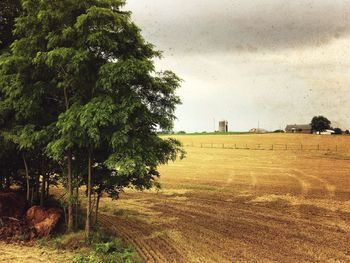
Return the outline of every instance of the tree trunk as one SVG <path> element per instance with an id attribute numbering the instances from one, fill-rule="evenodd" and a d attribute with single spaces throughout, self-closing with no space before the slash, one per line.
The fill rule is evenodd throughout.
<path id="1" fill-rule="evenodd" d="M 31 198 L 30 205 L 33 205 L 34 203 L 34 195 L 35 193 L 34 188 L 35 190 L 34 186 L 34 184 L 31 189 Z"/>
<path id="2" fill-rule="evenodd" d="M 74 224 L 73 217 L 73 207 L 72 200 L 73 196 L 72 177 L 72 152 L 68 150 L 67 157 L 67 178 L 68 198 L 68 216 L 67 231 L 69 232 L 73 231 L 73 222 Z M 67 88 L 64 88 L 64 92 L 65 106 L 67 112 L 69 108 L 69 100 L 67 90 Z M 65 70 L 62 67 L 63 71 Z"/>
<path id="3" fill-rule="evenodd" d="M 76 193 L 75 196 L 76 194 L 75 201 L 76 199 L 75 206 L 75 228 L 78 229 L 78 214 L 79 210 L 78 212 L 79 208 L 79 185 L 77 185 L 75 191 L 76 189 Z"/>
<path id="4" fill-rule="evenodd" d="M 26 160 L 24 155 L 22 155 L 25 168 L 26 180 L 26 198 L 29 203 L 30 201 L 30 183 L 29 172 Z"/>
<path id="5" fill-rule="evenodd" d="M 50 173 L 48 173 L 46 177 L 46 200 L 49 196 L 49 192 L 50 184 Z"/>
<path id="6" fill-rule="evenodd" d="M 42 176 L 41 188 L 40 195 L 40 206 L 43 206 L 44 205 L 45 193 L 46 177 L 46 173 L 44 172 Z"/>
<path id="7" fill-rule="evenodd" d="M 0 190 L 3 190 L 5 187 L 5 183 L 6 181 L 5 176 L 4 176 L 0 174 Z"/>
<path id="8" fill-rule="evenodd" d="M 88 176 L 87 193 L 88 197 L 86 209 L 86 217 L 85 234 L 86 240 L 89 241 L 90 235 L 90 225 L 91 207 L 91 185 L 92 169 L 91 158 L 91 154 L 89 151 L 88 162 Z"/>
<path id="9" fill-rule="evenodd" d="M 98 193 L 97 198 L 96 204 L 95 215 L 94 224 L 97 224 L 98 222 L 98 216 L 99 204 L 101 195 Z"/>
<path id="10" fill-rule="evenodd" d="M 44 180 L 45 176 L 45 157 L 41 156 L 40 161 L 40 173 L 38 174 L 37 181 L 37 198 L 40 202 L 40 206 L 43 206 L 44 200 L 43 190 L 45 189 L 45 184 L 44 186 L 45 178 Z M 40 175 L 42 178 L 41 183 L 40 180 Z"/>
<path id="11" fill-rule="evenodd" d="M 67 222 L 68 218 L 67 220 L 67 214 L 66 207 L 63 207 L 64 216 L 65 224 L 68 225 L 68 220 Z"/>
<path id="12" fill-rule="evenodd" d="M 11 186 L 10 181 L 10 176 L 8 175 L 6 175 L 3 180 L 3 189 L 5 190 L 9 190 L 10 188 L 10 184 Z"/>
<path id="13" fill-rule="evenodd" d="M 40 174 L 36 174 L 35 177 L 35 188 L 33 200 L 36 200 L 37 201 L 39 197 L 40 181 Z"/>
<path id="14" fill-rule="evenodd" d="M 70 151 L 69 151 L 67 155 L 67 169 L 68 167 L 67 176 L 68 196 L 68 219 L 67 230 L 68 232 L 72 232 L 73 230 L 73 207 L 72 200 L 73 196 L 72 177 L 72 155 Z"/>

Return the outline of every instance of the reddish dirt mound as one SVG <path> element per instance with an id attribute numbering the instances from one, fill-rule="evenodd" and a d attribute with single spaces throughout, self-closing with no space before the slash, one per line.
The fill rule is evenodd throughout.
<path id="1" fill-rule="evenodd" d="M 54 208 L 45 209 L 45 208 L 38 206 L 32 206 L 26 213 L 26 219 L 30 226 L 34 227 L 35 230 L 38 236 L 41 237 L 47 236 L 54 230 L 62 216 L 62 212 L 60 209 Z"/>
<path id="2" fill-rule="evenodd" d="M 54 208 L 47 209 L 37 206 L 31 207 L 26 213 L 27 203 L 24 197 L 15 192 L 0 192 L 0 240 L 11 241 L 19 239 L 32 239 L 37 236 L 42 237 L 49 235 L 56 226 L 62 216 L 62 210 Z"/>
<path id="3" fill-rule="evenodd" d="M 14 192 L 0 192 L 0 217 L 6 217 L 21 218 L 24 214 L 26 210 L 27 206 L 26 199 L 25 201 L 24 197 Z"/>

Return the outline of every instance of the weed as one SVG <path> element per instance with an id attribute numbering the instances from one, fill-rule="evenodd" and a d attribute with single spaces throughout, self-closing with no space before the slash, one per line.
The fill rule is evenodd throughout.
<path id="1" fill-rule="evenodd" d="M 64 250 L 72 250 L 78 253 L 77 255 L 73 257 L 72 262 L 77 263 L 124 263 L 141 262 L 141 261 L 134 249 L 128 246 L 120 239 L 109 235 L 98 227 L 95 227 L 92 232 L 91 243 L 89 244 L 85 242 L 85 233 L 82 231 L 62 235 L 52 238 L 44 238 L 37 242 L 42 247 L 46 246 Z"/>

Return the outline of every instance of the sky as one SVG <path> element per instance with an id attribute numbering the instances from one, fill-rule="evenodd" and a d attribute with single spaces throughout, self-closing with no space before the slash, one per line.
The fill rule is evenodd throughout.
<path id="1" fill-rule="evenodd" d="M 132 11 L 132 18 L 140 28 L 146 41 L 155 45 L 156 49 L 163 51 L 163 59 L 155 61 L 157 70 L 173 70 L 183 81 L 177 93 L 183 102 L 176 109 L 177 119 L 174 124 L 174 131 L 196 132 L 217 130 L 219 120 L 228 120 L 230 131 L 245 131 L 258 126 L 269 130 L 284 129 L 287 124 L 308 124 L 314 115 L 323 115 L 332 121 L 332 126 L 344 129 L 350 129 L 350 0 L 251 0 L 128 0 L 125 9 Z"/>

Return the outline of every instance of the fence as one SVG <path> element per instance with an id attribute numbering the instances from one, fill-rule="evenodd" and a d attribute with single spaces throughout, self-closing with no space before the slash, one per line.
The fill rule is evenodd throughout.
<path id="1" fill-rule="evenodd" d="M 337 145 L 323 145 L 319 144 L 315 145 L 305 144 L 241 144 L 243 143 L 238 144 L 212 143 L 201 143 L 197 144 L 192 142 L 185 144 L 186 147 L 209 148 L 235 149 L 238 150 L 277 150 L 284 151 L 288 150 L 299 151 L 340 151 L 345 150 L 345 147 L 340 147 Z"/>

